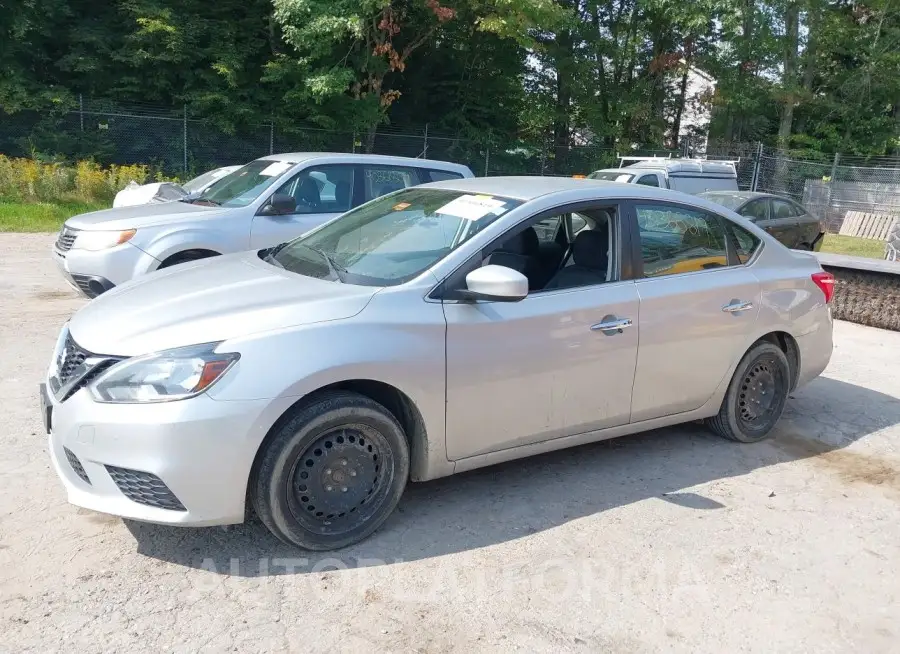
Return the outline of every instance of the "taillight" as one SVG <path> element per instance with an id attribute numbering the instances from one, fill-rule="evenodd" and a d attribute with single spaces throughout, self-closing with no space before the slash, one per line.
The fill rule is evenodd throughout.
<path id="1" fill-rule="evenodd" d="M 830 303 L 833 297 L 834 293 L 835 278 L 831 273 L 825 272 L 819 272 L 811 275 L 812 280 L 822 291 L 825 297 L 826 304 Z"/>

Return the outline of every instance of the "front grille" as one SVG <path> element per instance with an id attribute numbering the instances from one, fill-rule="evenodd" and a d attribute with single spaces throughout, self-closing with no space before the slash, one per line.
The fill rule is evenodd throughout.
<path id="1" fill-rule="evenodd" d="M 67 334 L 61 361 L 57 362 L 57 376 L 60 386 L 65 385 L 73 377 L 78 367 L 92 354 L 77 345 L 70 335 Z"/>
<path id="2" fill-rule="evenodd" d="M 71 249 L 77 236 L 77 230 L 74 230 L 64 225 L 60 231 L 56 243 L 56 248 L 61 252 L 66 252 Z"/>
<path id="3" fill-rule="evenodd" d="M 121 357 L 101 357 L 81 348 L 67 333 L 63 349 L 57 361 L 56 374 L 50 381 L 50 386 L 59 401 L 63 402 L 88 384 L 102 372 L 117 362 L 121 361 Z M 93 358 L 92 367 L 86 371 L 83 365 L 88 358 Z M 73 386 L 64 392 L 61 390 L 69 383 L 78 380 Z"/>
<path id="4" fill-rule="evenodd" d="M 91 484 L 90 480 L 77 456 L 67 448 L 64 447 L 64 452 L 70 465 L 76 474 L 84 481 L 89 484 Z"/>
<path id="5" fill-rule="evenodd" d="M 106 469 L 121 492 L 132 501 L 140 504 L 163 509 L 179 511 L 186 511 L 186 509 L 160 478 L 150 473 L 106 465 Z"/>

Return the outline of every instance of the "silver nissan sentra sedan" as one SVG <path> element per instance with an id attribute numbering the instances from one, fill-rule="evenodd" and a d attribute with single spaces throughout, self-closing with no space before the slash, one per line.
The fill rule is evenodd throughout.
<path id="1" fill-rule="evenodd" d="M 832 354 L 831 278 L 810 254 L 790 251 L 750 222 L 717 204 L 679 193 L 641 186 L 578 179 L 497 177 L 447 181 L 409 188 L 373 200 L 282 246 L 186 263 L 127 282 L 86 305 L 63 327 L 40 395 L 53 463 L 73 504 L 133 519 L 175 525 L 210 525 L 242 522 L 249 504 L 276 537 L 318 551 L 346 546 L 372 534 L 394 510 L 408 480 L 423 481 L 524 456 L 699 419 L 724 438 L 746 443 L 767 438 L 783 411 L 790 392 L 823 372 Z"/>

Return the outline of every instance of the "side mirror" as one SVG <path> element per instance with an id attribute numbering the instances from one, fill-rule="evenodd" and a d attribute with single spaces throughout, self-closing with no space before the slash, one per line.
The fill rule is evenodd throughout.
<path id="1" fill-rule="evenodd" d="M 260 209 L 259 215 L 265 215 L 272 216 L 293 214 L 296 210 L 296 201 L 294 197 L 290 195 L 281 193 L 276 193 L 270 198 L 269 202 Z"/>
<path id="2" fill-rule="evenodd" d="M 522 274 L 508 267 L 490 264 L 476 269 L 466 275 L 466 288 L 457 292 L 462 299 L 473 301 L 518 302 L 525 298 L 528 294 L 528 279 Z"/>

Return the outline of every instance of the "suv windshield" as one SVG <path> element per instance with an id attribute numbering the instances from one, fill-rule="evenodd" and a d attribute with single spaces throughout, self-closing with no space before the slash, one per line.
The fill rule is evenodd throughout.
<path id="1" fill-rule="evenodd" d="M 372 201 L 275 250 L 266 259 L 287 270 L 309 276 L 360 285 L 387 286 L 400 284 L 411 279 L 430 267 L 521 202 L 503 197 L 432 188 L 408 188 Z"/>
<path id="2" fill-rule="evenodd" d="M 625 172 L 613 171 L 596 171 L 587 176 L 589 179 L 593 179 L 609 181 L 626 182 L 630 182 L 636 175 Z"/>
<path id="3" fill-rule="evenodd" d="M 199 197 L 198 202 L 206 201 L 219 206 L 230 207 L 243 207 L 248 205 L 258 198 L 264 191 L 275 183 L 282 175 L 286 171 L 293 167 L 293 163 L 270 160 L 256 160 L 223 177 L 203 192 Z"/>

